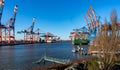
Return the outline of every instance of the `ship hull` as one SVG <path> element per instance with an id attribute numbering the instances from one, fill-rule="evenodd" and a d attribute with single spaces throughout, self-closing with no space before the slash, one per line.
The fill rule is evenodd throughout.
<path id="1" fill-rule="evenodd" d="M 89 41 L 88 39 L 75 39 L 74 41 L 74 45 L 88 45 Z"/>

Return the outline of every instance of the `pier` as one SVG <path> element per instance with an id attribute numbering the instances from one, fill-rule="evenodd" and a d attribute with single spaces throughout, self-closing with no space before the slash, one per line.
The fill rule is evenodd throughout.
<path id="1" fill-rule="evenodd" d="M 48 61 L 60 64 L 71 64 L 71 61 L 68 59 L 60 59 L 51 57 L 45 56 L 42 57 L 42 58 L 35 62 L 32 63 L 37 63 L 38 64 L 42 62 L 43 61 Z"/>

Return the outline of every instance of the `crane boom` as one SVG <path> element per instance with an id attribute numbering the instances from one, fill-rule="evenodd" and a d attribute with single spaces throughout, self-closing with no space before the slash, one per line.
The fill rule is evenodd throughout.
<path id="1" fill-rule="evenodd" d="M 30 32 L 33 32 L 35 20 L 37 19 L 33 18 L 32 20 L 32 24 L 31 27 Z"/>
<path id="2" fill-rule="evenodd" d="M 15 23 L 16 17 L 16 15 L 18 7 L 19 6 L 15 5 L 14 10 L 14 12 L 13 17 L 12 17 L 6 22 L 5 26 L 7 27 L 12 26 L 13 28 Z"/>
<path id="3" fill-rule="evenodd" d="M 14 10 L 14 12 L 12 25 L 13 27 L 16 19 L 16 14 L 18 9 L 18 5 L 15 5 Z"/>
<path id="4" fill-rule="evenodd" d="M 86 22 L 88 29 L 89 31 L 90 29 L 90 25 L 89 27 L 88 21 L 85 15 L 84 18 Z"/>

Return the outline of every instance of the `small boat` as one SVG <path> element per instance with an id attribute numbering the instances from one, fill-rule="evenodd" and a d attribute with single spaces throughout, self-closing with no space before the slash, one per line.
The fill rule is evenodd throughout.
<path id="1" fill-rule="evenodd" d="M 72 52 L 75 53 L 77 51 L 74 49 L 72 49 Z"/>
<path id="2" fill-rule="evenodd" d="M 79 52 L 80 51 L 80 47 L 78 46 L 74 46 L 74 49 L 73 47 L 72 52 Z"/>
<path id="3" fill-rule="evenodd" d="M 76 50 L 79 51 L 80 51 L 80 47 L 78 46 L 76 46 Z"/>

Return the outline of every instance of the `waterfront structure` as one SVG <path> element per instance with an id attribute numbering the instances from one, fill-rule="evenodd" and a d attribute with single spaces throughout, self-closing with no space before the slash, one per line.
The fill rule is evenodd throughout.
<path id="1" fill-rule="evenodd" d="M 86 22 L 88 31 L 89 31 L 89 35 L 90 45 L 92 45 L 93 41 L 93 40 L 96 36 L 98 32 L 100 25 L 101 25 L 100 20 L 100 16 L 97 16 L 95 12 L 95 11 L 92 6 L 90 6 L 85 15 L 84 18 Z"/>
<path id="2" fill-rule="evenodd" d="M 38 28 L 35 32 L 34 30 L 33 41 L 35 42 L 39 42 L 40 40 L 40 29 Z"/>
<path id="3" fill-rule="evenodd" d="M 0 0 L 0 44 L 6 44 L 10 43 L 8 44 L 16 42 L 15 41 L 15 30 L 14 23 L 15 25 L 16 16 L 18 8 L 17 4 L 16 6 L 15 4 L 14 10 L 13 17 L 10 18 L 6 23 L 7 24 L 2 24 L 1 20 L 4 6 L 4 0 Z"/>
<path id="4" fill-rule="evenodd" d="M 37 64 L 42 62 L 42 61 L 46 62 L 44 61 L 48 61 L 61 64 L 71 64 L 71 61 L 68 59 L 60 59 L 51 57 L 43 56 L 42 58 L 35 62 L 32 63 L 37 63 Z"/>
<path id="5" fill-rule="evenodd" d="M 36 31 L 33 31 L 34 29 L 35 20 L 37 19 L 33 18 L 32 21 L 32 25 L 27 29 L 22 30 L 17 32 L 17 33 L 21 34 L 22 32 L 24 35 L 24 43 L 32 43 L 39 42 L 40 38 L 40 36 L 38 35 L 40 35 L 39 31 L 39 27 Z"/>
<path id="6" fill-rule="evenodd" d="M 3 27 L 5 30 L 4 34 L 3 32 L 4 36 L 3 34 L 3 40 L 4 38 L 5 42 L 10 43 L 14 43 L 15 41 L 15 27 L 14 26 L 16 18 L 16 15 L 18 7 L 17 4 L 14 8 L 14 14 L 12 18 L 10 18 L 6 24 L 8 24 L 4 27 L 3 25 Z"/>
<path id="7" fill-rule="evenodd" d="M 1 20 L 3 12 L 4 4 L 4 0 L 0 0 L 0 43 L 2 43 L 2 25 Z"/>

